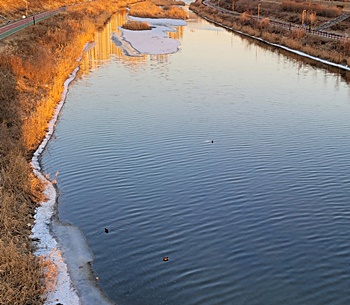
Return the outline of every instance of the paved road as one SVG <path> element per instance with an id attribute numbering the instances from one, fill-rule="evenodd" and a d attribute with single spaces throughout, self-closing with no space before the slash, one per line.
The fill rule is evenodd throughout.
<path id="1" fill-rule="evenodd" d="M 14 22 L 0 28 L 0 40 L 13 34 L 25 28 L 50 17 L 51 16 L 59 13 L 65 11 L 66 7 L 63 7 L 58 9 L 41 13 L 31 16 L 16 22 Z"/>

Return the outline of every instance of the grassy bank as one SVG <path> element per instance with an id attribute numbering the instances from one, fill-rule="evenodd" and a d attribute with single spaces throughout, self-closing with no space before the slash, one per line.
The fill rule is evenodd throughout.
<path id="1" fill-rule="evenodd" d="M 146 1 L 134 4 L 130 8 L 129 15 L 133 16 L 145 18 L 160 18 L 183 19 L 187 19 L 187 13 L 178 5 L 182 5 L 182 2 L 170 1 L 168 0 L 169 5 L 161 6 L 157 5 L 151 1 Z"/>
<path id="2" fill-rule="evenodd" d="M 147 0 L 145 1 L 139 2 L 132 5 L 130 7 L 129 15 L 136 17 L 147 18 L 159 18 L 182 19 L 188 19 L 187 13 L 180 7 L 186 4 L 183 2 L 172 0 L 153 0 L 149 1 Z M 122 28 L 130 30 L 149 30 L 151 29 L 150 25 L 146 22 L 140 21 L 129 21 L 121 26 Z"/>
<path id="3" fill-rule="evenodd" d="M 43 187 L 33 174 L 29 163 L 32 153 L 44 137 L 48 122 L 52 115 L 54 108 L 60 99 L 64 81 L 77 64 L 76 59 L 80 56 L 85 43 L 93 39 L 96 29 L 103 26 L 115 10 L 119 7 L 125 6 L 126 2 L 117 2 L 100 0 L 82 5 L 69 7 L 65 13 L 57 15 L 0 42 L 0 254 L 0 305 L 6 305 L 39 305 L 43 303 L 42 294 L 50 287 L 53 271 L 46 258 L 37 258 L 33 256 L 33 248 L 30 236 L 36 206 L 43 198 L 42 191 Z M 6 16 L 10 17 L 22 14 L 23 7 L 17 7 L 15 1 L 1 1 L 3 12 L 14 10 Z M 37 1 L 46 9 L 51 8 L 48 1 Z M 60 1 L 52 1 L 57 5 Z"/>
<path id="4" fill-rule="evenodd" d="M 271 24 L 269 18 L 260 18 L 260 20 L 253 18 L 251 12 L 245 11 L 240 14 L 233 14 L 221 12 L 214 8 L 204 5 L 201 0 L 198 0 L 190 5 L 191 10 L 206 18 L 233 30 L 240 31 L 252 36 L 261 38 L 269 42 L 281 45 L 296 50 L 303 52 L 312 56 L 316 57 L 338 64 L 346 65 L 350 66 L 350 39 L 336 40 L 311 35 L 307 35 L 306 31 L 297 27 L 291 26 L 291 29 L 278 27 Z"/>

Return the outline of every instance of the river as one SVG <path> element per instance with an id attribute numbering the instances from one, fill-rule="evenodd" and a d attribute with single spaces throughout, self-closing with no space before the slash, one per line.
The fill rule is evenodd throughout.
<path id="1" fill-rule="evenodd" d="M 208 23 L 192 14 L 187 24 L 169 35 L 181 42 L 181 49 L 175 54 L 128 57 L 111 41 L 110 36 L 124 21 L 125 15 L 120 14 L 113 17 L 104 30 L 96 36 L 96 44 L 84 55 L 80 76 L 71 86 L 54 135 L 43 156 L 42 162 L 45 172 L 56 177 L 59 193 L 59 217 L 61 221 L 81 228 L 95 257 L 92 267 L 102 289 L 113 302 L 122 305 L 195 305 L 232 305 L 323 305 L 350 304 L 350 152 L 350 86 L 338 73 L 314 66 Z"/>

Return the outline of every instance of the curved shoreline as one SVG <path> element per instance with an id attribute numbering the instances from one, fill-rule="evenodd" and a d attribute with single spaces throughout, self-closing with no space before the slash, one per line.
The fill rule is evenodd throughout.
<path id="1" fill-rule="evenodd" d="M 51 220 L 56 212 L 57 200 L 57 193 L 55 188 L 51 181 L 42 173 L 42 168 L 40 162 L 41 156 L 53 134 L 55 124 L 58 118 L 60 112 L 65 102 L 69 85 L 75 78 L 79 68 L 77 67 L 65 82 L 61 100 L 57 105 L 55 109 L 54 114 L 48 125 L 48 132 L 38 148 L 33 155 L 31 164 L 34 174 L 44 183 L 45 187 L 44 193 L 47 198 L 36 210 L 34 225 L 32 229 L 32 239 L 39 240 L 37 244 L 36 243 L 37 249 L 35 253 L 36 256 L 42 256 L 50 260 L 55 266 L 58 272 L 56 281 L 54 283 L 53 291 L 48 292 L 45 304 L 54 304 L 53 302 L 57 300 L 64 302 L 70 301 L 71 305 L 79 304 L 77 293 L 73 287 L 69 276 L 68 267 L 62 259 L 62 253 L 59 248 L 58 244 L 51 232 Z M 61 290 L 66 292 L 63 294 L 59 294 L 60 289 Z"/>
<path id="2" fill-rule="evenodd" d="M 47 295 L 46 305 L 54 305 L 59 302 L 72 305 L 79 304 L 115 304 L 110 302 L 99 287 L 92 271 L 91 264 L 94 258 L 82 232 L 79 228 L 69 225 L 62 224 L 58 219 L 57 208 L 57 198 L 58 194 L 54 184 L 40 171 L 42 170 L 40 162 L 41 156 L 53 134 L 55 126 L 62 108 L 66 100 L 69 86 L 75 78 L 80 67 L 76 67 L 65 82 L 61 100 L 57 105 L 53 116 L 50 121 L 46 135 L 39 147 L 34 153 L 31 164 L 35 175 L 44 182 L 46 186 L 45 193 L 48 199 L 37 208 L 35 218 L 35 224 L 32 230 L 32 238 L 38 240 L 36 255 L 40 256 L 42 255 L 50 259 L 58 268 L 59 272 L 54 290 Z M 201 18 L 218 25 L 226 29 L 257 40 L 278 48 L 281 48 L 287 51 L 334 67 L 344 69 L 350 72 L 350 67 L 346 67 L 311 56 L 305 53 L 266 41 L 261 38 L 249 35 L 241 31 L 235 30 L 201 15 L 197 13 Z"/>
<path id="3" fill-rule="evenodd" d="M 54 132 L 57 120 L 65 103 L 70 83 L 76 78 L 76 76 L 79 70 L 79 66 L 74 69 L 64 84 L 60 102 L 56 106 L 53 115 L 48 125 L 48 130 L 43 140 L 33 155 L 31 162 L 32 169 L 35 175 L 44 183 L 45 187 L 44 193 L 47 199 L 36 208 L 35 223 L 32 229 L 32 233 L 31 238 L 36 244 L 37 249 L 34 254 L 47 260 L 55 266 L 56 270 L 55 278 L 49 278 L 50 285 L 53 289 L 47 292 L 44 296 L 46 299 L 44 305 L 55 305 L 59 303 L 73 305 L 88 304 L 111 305 L 115 305 L 115 303 L 108 299 L 99 286 L 91 265 L 94 259 L 94 256 L 80 228 L 60 222 L 58 214 L 58 190 L 53 179 L 43 175 L 41 163 L 41 157 L 47 146 Z M 90 42 L 84 46 L 83 52 L 87 51 L 91 44 Z M 81 57 L 77 61 L 81 61 Z"/>
<path id="4" fill-rule="evenodd" d="M 31 238 L 37 241 L 35 255 L 51 261 L 54 265 L 56 269 L 56 279 L 49 278 L 52 288 L 45 296 L 45 305 L 55 305 L 59 303 L 72 305 L 89 304 L 114 305 L 115 304 L 108 300 L 98 285 L 96 279 L 93 274 L 91 263 L 94 259 L 93 255 L 86 241 L 85 237 L 79 228 L 68 224 L 64 224 L 59 221 L 57 205 L 58 192 L 52 181 L 43 174 L 40 162 L 41 156 L 45 149 L 53 134 L 57 120 L 66 100 L 69 86 L 76 77 L 79 67 L 76 67 L 64 84 L 64 89 L 61 100 L 57 105 L 55 109 L 54 114 L 48 125 L 48 132 L 38 148 L 33 155 L 31 163 L 34 174 L 44 183 L 45 187 L 44 193 L 47 198 L 36 210 L 35 219 L 35 223 L 32 229 L 32 233 Z"/>
<path id="5" fill-rule="evenodd" d="M 334 63 L 308 54 L 282 45 L 270 42 L 259 37 L 250 35 L 246 33 L 227 26 L 221 23 L 211 19 L 203 15 L 199 12 L 192 10 L 193 12 L 202 18 L 209 22 L 219 26 L 225 29 L 256 40 L 277 48 L 282 49 L 288 52 L 307 58 L 326 65 L 337 68 L 347 71 L 350 71 L 350 66 L 346 66 L 339 64 Z"/>

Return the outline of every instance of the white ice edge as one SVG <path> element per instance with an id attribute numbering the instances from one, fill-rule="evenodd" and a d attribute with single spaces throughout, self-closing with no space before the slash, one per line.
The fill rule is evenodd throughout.
<path id="1" fill-rule="evenodd" d="M 47 201 L 40 203 L 36 210 L 34 226 L 33 225 L 31 238 L 37 241 L 35 255 L 44 257 L 49 260 L 55 265 L 58 272 L 57 277 L 54 282 L 54 288 L 45 295 L 45 305 L 55 305 L 59 303 L 66 305 L 99 304 L 104 305 L 115 304 L 108 300 L 98 286 L 92 272 L 90 263 L 93 261 L 93 255 L 86 241 L 85 237 L 79 228 L 69 225 L 64 225 L 59 222 L 56 213 L 56 207 L 57 193 L 55 187 L 47 177 L 41 172 L 40 157 L 52 136 L 58 118 L 67 96 L 69 84 L 74 80 L 79 69 L 77 66 L 65 82 L 61 100 L 57 105 L 55 109 L 54 114 L 48 125 L 48 131 L 44 139 L 32 157 L 31 164 L 34 173 L 45 185 L 44 193 L 47 197 Z"/>
<path id="2" fill-rule="evenodd" d="M 157 55 L 158 54 L 169 54 L 176 53 L 179 49 L 181 44 L 178 40 L 170 38 L 167 33 L 177 31 L 171 27 L 179 26 L 183 26 L 187 24 L 184 20 L 174 19 L 167 19 L 145 18 L 135 17 L 129 16 L 128 18 L 135 21 L 140 21 L 147 22 L 152 26 L 151 30 L 136 31 L 119 28 L 123 34 L 113 33 L 112 35 L 112 39 L 118 46 L 122 48 L 125 55 L 130 56 L 138 56 L 141 54 Z"/>
<path id="3" fill-rule="evenodd" d="M 327 65 L 345 70 L 350 71 L 350 67 L 328 61 L 308 54 L 294 49 L 289 48 L 285 46 L 269 42 L 259 37 L 253 36 L 238 30 L 233 29 L 223 24 L 214 21 L 204 16 L 200 15 L 198 15 L 202 18 L 212 23 L 214 23 L 226 29 L 240 34 L 257 40 L 265 43 L 272 46 L 283 49 L 289 52 L 308 58 Z"/>
<path id="4" fill-rule="evenodd" d="M 181 19 L 160 18 L 145 18 L 130 16 L 129 14 L 128 18 L 131 20 L 136 21 L 140 21 L 149 23 L 151 25 L 158 25 L 177 26 L 183 26 L 187 25 L 186 21 L 185 21 Z"/>
<path id="5" fill-rule="evenodd" d="M 46 305 L 57 304 L 58 301 L 63 304 L 72 304 L 70 305 L 80 304 L 76 290 L 74 289 L 68 272 L 68 268 L 62 257 L 62 254 L 57 243 L 57 242 L 50 232 L 50 224 L 55 211 L 56 199 L 57 195 L 54 187 L 50 181 L 41 173 L 41 168 L 39 160 L 40 156 L 51 138 L 54 131 L 55 124 L 58 118 L 60 112 L 64 104 L 68 89 L 69 84 L 73 81 L 79 68 L 77 67 L 65 82 L 61 100 L 56 107 L 52 118 L 49 123 L 48 130 L 44 139 L 32 157 L 31 165 L 34 173 L 45 185 L 45 189 L 44 193 L 47 198 L 47 201 L 41 203 L 39 207 L 36 210 L 35 223 L 32 229 L 32 239 L 38 239 L 37 249 L 34 255 L 43 256 L 51 260 L 56 266 L 58 273 L 54 290 L 49 292 L 45 297 L 47 298 L 45 303 Z"/>
<path id="6" fill-rule="evenodd" d="M 48 199 L 46 202 L 42 202 L 40 206 L 36 209 L 35 224 L 32 230 L 32 239 L 39 240 L 35 254 L 38 256 L 44 256 L 48 258 L 56 265 L 58 272 L 55 288 L 46 295 L 45 305 L 54 305 L 59 302 L 65 305 L 96 304 L 113 304 L 105 298 L 103 294 L 97 286 L 95 279 L 90 276 L 92 275 L 89 263 L 93 260 L 93 256 L 85 241 L 85 238 L 78 228 L 67 225 L 63 225 L 54 219 L 57 194 L 55 188 L 52 184 L 41 172 L 40 157 L 51 137 L 60 112 L 64 104 L 68 90 L 69 84 L 74 80 L 79 68 L 77 67 L 65 82 L 61 100 L 55 109 L 53 117 L 49 123 L 48 131 L 44 139 L 34 154 L 31 163 L 35 175 L 45 183 L 46 187 L 44 192 Z M 268 44 L 331 66 L 350 71 L 350 67 L 330 62 L 284 46 L 269 42 L 258 37 L 252 36 L 237 30 L 233 31 L 258 40 Z M 157 19 L 129 17 L 135 20 L 142 19 L 142 21 L 149 20 L 150 25 L 163 24 L 176 26 L 181 25 L 187 25 L 179 22 L 183 20 L 172 20 L 176 24 L 168 24 L 169 20 Z M 164 30 L 172 30 L 166 27 L 160 27 L 160 29 L 153 33 L 157 36 L 161 33 L 160 37 L 164 37 Z M 59 245 L 51 232 L 51 224 L 54 235 L 60 240 Z M 216 23 L 227 29 L 232 30 L 232 29 L 224 25 Z M 113 37 L 121 39 L 114 32 Z M 213 23 L 210 19 L 202 16 L 201 17 Z M 127 33 L 128 40 L 132 38 Z M 124 35 L 127 30 L 123 30 Z"/>

